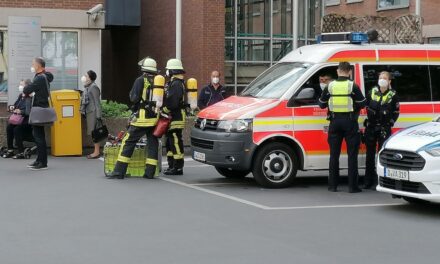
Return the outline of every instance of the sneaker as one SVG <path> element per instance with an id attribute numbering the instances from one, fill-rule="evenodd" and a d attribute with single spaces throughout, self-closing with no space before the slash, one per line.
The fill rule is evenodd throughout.
<path id="1" fill-rule="evenodd" d="M 15 155 L 13 150 L 9 150 L 5 152 L 4 153 L 2 157 L 5 158 L 11 158 Z"/>
<path id="2" fill-rule="evenodd" d="M 28 168 L 32 168 L 36 166 L 38 163 L 39 162 L 35 161 L 34 162 L 27 165 Z"/>
<path id="3" fill-rule="evenodd" d="M 26 157 L 24 153 L 20 153 L 16 155 L 12 158 L 15 159 L 26 159 Z"/>
<path id="4" fill-rule="evenodd" d="M 47 170 L 48 168 L 48 166 L 46 165 L 41 164 L 43 163 L 38 163 L 33 167 L 29 169 L 35 171 L 43 170 Z"/>

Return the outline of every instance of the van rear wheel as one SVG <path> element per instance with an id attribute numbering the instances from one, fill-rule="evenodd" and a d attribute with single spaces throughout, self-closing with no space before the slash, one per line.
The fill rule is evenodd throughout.
<path id="1" fill-rule="evenodd" d="M 298 167 L 298 161 L 293 149 L 289 146 L 283 143 L 275 142 L 276 143 L 271 143 L 264 146 L 259 150 L 254 161 L 253 171 L 253 175 L 258 184 L 267 188 L 283 188 L 291 186 L 295 179 Z"/>
<path id="2" fill-rule="evenodd" d="M 244 171 L 236 170 L 225 168 L 219 167 L 215 167 L 218 173 L 227 178 L 233 179 L 237 179 L 244 178 L 251 172 L 248 171 Z"/>

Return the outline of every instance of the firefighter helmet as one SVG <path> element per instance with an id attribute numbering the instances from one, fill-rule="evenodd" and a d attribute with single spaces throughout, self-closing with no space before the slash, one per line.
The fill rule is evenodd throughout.
<path id="1" fill-rule="evenodd" d="M 147 57 L 148 58 L 145 58 L 138 63 L 139 66 L 141 67 L 142 71 L 157 73 L 157 64 L 155 60 L 151 58 Z"/>
<path id="2" fill-rule="evenodd" d="M 167 70 L 182 70 L 182 71 L 184 70 L 181 60 L 177 59 L 171 59 L 169 60 L 168 61 L 166 67 Z"/>

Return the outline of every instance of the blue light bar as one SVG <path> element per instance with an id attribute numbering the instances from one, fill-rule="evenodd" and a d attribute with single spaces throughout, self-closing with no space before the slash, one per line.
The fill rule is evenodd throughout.
<path id="1" fill-rule="evenodd" d="M 317 37 L 317 43 L 323 43 L 321 44 L 332 43 L 359 44 L 364 43 L 368 43 L 369 41 L 368 36 L 366 33 L 358 32 L 338 32 L 336 33 L 324 33 L 318 36 Z"/>

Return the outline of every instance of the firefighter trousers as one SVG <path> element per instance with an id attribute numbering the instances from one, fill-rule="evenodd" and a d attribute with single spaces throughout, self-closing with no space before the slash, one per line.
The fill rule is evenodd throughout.
<path id="1" fill-rule="evenodd" d="M 154 127 L 142 127 L 130 126 L 127 133 L 123 139 L 119 154 L 118 159 L 115 166 L 114 173 L 125 176 L 127 169 L 129 163 L 132 156 L 137 143 L 145 134 L 147 138 L 147 150 L 146 167 L 144 177 L 148 177 L 151 178 L 159 174 L 158 159 L 158 147 L 159 143 L 157 138 L 153 135 Z"/>
<path id="2" fill-rule="evenodd" d="M 374 186 L 378 183 L 375 160 L 377 151 L 381 149 L 385 141 L 390 137 L 391 133 L 391 128 L 386 127 L 374 126 L 368 126 L 365 130 L 365 142 L 367 151 L 366 156 L 366 166 L 364 182 L 365 185 L 370 185 Z"/>
<path id="3" fill-rule="evenodd" d="M 345 139 L 347 147 L 348 163 L 348 180 L 349 190 L 352 191 L 358 189 L 358 156 L 360 141 L 359 126 L 357 121 L 349 117 L 344 117 L 340 118 L 335 118 L 331 120 L 328 133 L 328 141 L 330 149 L 329 174 L 329 188 L 337 188 L 339 181 L 339 161 L 343 139 Z"/>
<path id="4" fill-rule="evenodd" d="M 182 137 L 183 131 L 182 129 L 172 129 L 174 130 L 169 130 L 166 134 L 166 145 L 167 157 L 168 165 L 170 169 L 174 168 L 175 169 L 183 169 L 184 165 L 184 148 L 183 141 Z"/>

